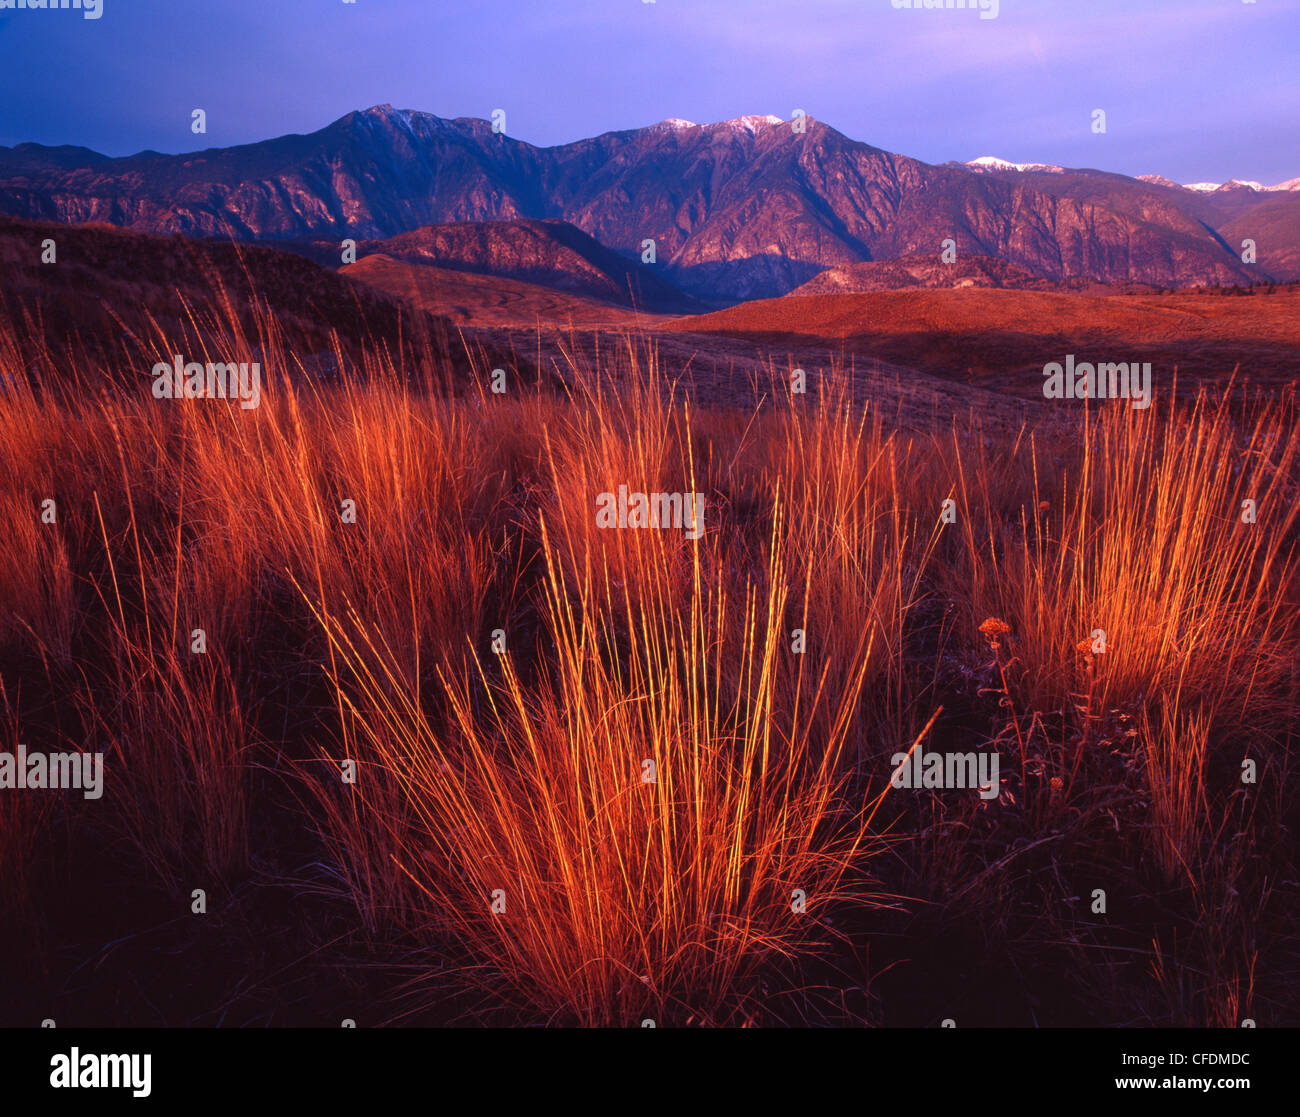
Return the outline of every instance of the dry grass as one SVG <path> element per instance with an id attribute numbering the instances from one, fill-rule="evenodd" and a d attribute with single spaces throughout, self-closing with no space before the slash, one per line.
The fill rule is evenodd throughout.
<path id="1" fill-rule="evenodd" d="M 1095 706 L 1181 693 L 1205 698 L 1210 718 L 1274 726 L 1288 716 L 1295 696 L 1287 693 L 1296 638 L 1295 613 L 1286 607 L 1288 587 L 1296 585 L 1297 440 L 1291 406 L 1267 407 L 1243 430 L 1226 406 L 1211 407 L 1202 395 L 1188 411 L 1164 410 L 1148 417 L 1127 407 L 1109 407 L 1083 425 L 1073 460 L 1028 440 L 1018 465 L 1034 478 L 1030 499 L 1004 516 L 967 517 L 965 533 L 973 622 L 992 614 L 1010 621 L 1035 706 L 1054 709 L 1075 695 L 1090 692 Z M 985 511 L 997 507 L 1002 472 L 977 459 L 973 469 L 962 462 L 963 502 Z M 1095 655 L 1077 646 L 1104 632 L 1104 652 Z M 1254 522 L 1242 522 L 1245 500 L 1255 503 Z"/>
<path id="2" fill-rule="evenodd" d="M 577 368 L 567 397 L 514 386 L 507 395 L 438 396 L 412 386 L 383 359 L 330 387 L 289 376 L 273 322 L 256 339 L 208 326 L 209 351 L 230 360 L 256 352 L 269 371 L 257 411 L 216 401 L 174 403 L 73 385 L 57 394 L 12 386 L 0 411 L 0 648 L 29 694 L 45 700 L 6 706 L 8 737 L 60 734 L 106 752 L 109 814 L 69 802 L 77 824 L 117 835 L 124 869 L 188 892 L 195 879 L 240 879 L 256 860 L 275 865 L 276 825 L 313 841 L 333 894 L 344 893 L 367 942 L 411 948 L 432 973 L 454 957 L 469 983 L 512 1006 L 522 1019 L 636 1025 L 642 1019 L 736 1024 L 773 1014 L 763 984 L 778 972 L 812 982 L 813 957 L 838 958 L 839 926 L 869 936 L 882 901 L 873 879 L 888 864 L 913 884 L 926 877 L 994 922 L 1018 882 L 1015 849 L 1052 838 L 1051 880 L 1102 864 L 1137 888 L 1190 888 L 1205 929 L 1243 889 L 1258 902 L 1252 921 L 1274 918 L 1233 833 L 1277 833 L 1285 806 L 1238 781 L 1244 749 L 1270 780 L 1284 773 L 1297 706 L 1297 433 L 1293 400 L 1243 415 L 1201 398 L 1191 408 L 1110 409 L 1007 445 L 956 428 L 949 440 L 890 431 L 842 391 L 786 401 L 752 415 L 694 409 L 661 380 L 652 356 L 630 344 L 602 369 Z M 1188 985 L 1164 952 L 1141 982 L 1152 1017 L 1227 1021 L 1257 995 L 1257 960 L 1222 927 L 1183 962 L 1214 976 Z M 891 766 L 942 705 L 929 747 L 1003 749 L 1004 798 L 891 791 L 874 818 Z M 622 485 L 645 491 L 701 491 L 706 532 L 599 530 L 595 495 Z M 269 826 L 255 849 L 260 772 L 287 783 L 306 817 Z M 4 850 L 36 848 L 45 819 L 5 814 Z M 1130 834 L 1098 837 L 1104 811 L 1131 811 Z M 979 626 L 989 617 L 1007 630 L 990 651 Z M 39 523 L 40 501 L 58 500 L 58 523 Z M 1094 628 L 1106 633 L 1103 654 L 1081 653 Z M 1068 937 L 1056 914 L 1036 932 Z M 354 785 L 340 779 L 340 762 L 356 760 Z M 190 651 L 192 631 L 206 631 L 205 654 Z M 1242 522 L 1241 502 L 1254 499 L 1257 518 Z M 958 515 L 946 524 L 939 511 L 948 496 Z"/>

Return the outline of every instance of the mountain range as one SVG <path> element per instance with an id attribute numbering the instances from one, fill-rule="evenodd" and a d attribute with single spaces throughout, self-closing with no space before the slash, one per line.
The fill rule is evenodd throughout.
<path id="1" fill-rule="evenodd" d="M 113 159 L 83 148 L 23 144 L 0 150 L 0 215 L 68 223 L 101 222 L 149 233 L 273 242 L 295 247 L 328 241 L 389 242 L 385 254 L 456 268 L 562 283 L 618 301 L 629 297 L 683 309 L 694 299 L 715 305 L 787 294 L 828 269 L 938 253 L 947 239 L 961 257 L 992 257 L 1040 279 L 1160 287 L 1243 284 L 1300 278 L 1300 190 L 1230 183 L 1212 190 L 1097 171 L 985 160 L 932 165 L 851 139 L 811 118 L 802 134 L 775 116 L 749 116 L 706 126 L 675 120 L 544 149 L 495 132 L 485 120 L 450 119 L 385 105 L 349 114 L 315 133 L 178 155 L 149 152 Z M 1256 241 L 1258 263 L 1242 263 L 1241 241 Z M 426 228 L 475 223 L 462 232 Z"/>

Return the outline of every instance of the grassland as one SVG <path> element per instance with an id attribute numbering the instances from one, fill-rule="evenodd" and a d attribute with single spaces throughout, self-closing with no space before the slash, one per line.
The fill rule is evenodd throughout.
<path id="1" fill-rule="evenodd" d="M 1293 395 L 1195 397 L 1142 410 L 1079 405 L 1008 433 L 962 415 L 933 432 L 900 429 L 833 364 L 800 395 L 774 376 L 759 407 L 701 405 L 659 366 L 653 337 L 640 336 L 538 383 L 511 377 L 499 395 L 481 362 L 449 394 L 381 354 L 327 383 L 307 376 L 270 314 L 204 330 L 207 353 L 264 363 L 262 405 L 151 399 L 142 371 L 71 367 L 59 382 L 35 382 L 15 337 L 0 337 L 0 743 L 106 753 L 105 798 L 0 792 L 0 865 L 9 1023 L 47 1016 L 97 1023 L 557 1023 L 587 1025 L 892 1024 L 1296 1024 L 1296 809 L 1289 788 L 1300 698 L 1297 413 Z M 892 758 L 913 748 L 1000 753 L 1001 794 L 891 788 Z M 618 488 L 706 494 L 705 533 L 597 529 L 595 497 Z M 193 889 L 207 892 L 207 914 L 191 913 Z"/>

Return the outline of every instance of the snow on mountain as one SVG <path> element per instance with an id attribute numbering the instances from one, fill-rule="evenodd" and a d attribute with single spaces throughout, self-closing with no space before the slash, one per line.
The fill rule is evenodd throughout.
<path id="1" fill-rule="evenodd" d="M 778 125 L 784 123 L 782 118 L 770 114 L 765 115 L 747 115 L 723 122 L 734 130 L 742 130 L 753 133 L 759 125 Z"/>
<path id="2" fill-rule="evenodd" d="M 1204 193 L 1215 192 L 1221 190 L 1232 190 L 1249 189 L 1261 192 L 1292 191 L 1300 190 L 1300 178 L 1293 179 L 1273 186 L 1266 186 L 1256 180 L 1242 180 L 1233 178 L 1224 183 L 1202 183 L 1184 184 L 1183 188 Z M 1144 181 L 1153 181 L 1157 176 L 1142 176 Z"/>
<path id="3" fill-rule="evenodd" d="M 965 165 L 977 170 L 1007 170 L 1055 173 L 1064 173 L 1063 168 L 1059 166 L 1039 163 L 1014 163 L 992 156 L 983 156 L 967 162 Z"/>

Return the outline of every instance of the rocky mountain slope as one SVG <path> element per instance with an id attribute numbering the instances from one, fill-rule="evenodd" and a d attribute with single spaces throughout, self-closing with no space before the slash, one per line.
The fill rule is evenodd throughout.
<path id="1" fill-rule="evenodd" d="M 1001 259 L 984 256 L 961 256 L 948 264 L 932 253 L 893 259 L 841 265 L 827 269 L 791 293 L 796 296 L 842 293 L 860 293 L 911 288 L 962 288 L 971 287 L 1054 291 L 1067 290 L 1108 289 L 1088 279 L 1049 280 Z"/>
<path id="2" fill-rule="evenodd" d="M 955 241 L 959 255 L 995 256 L 1042 277 L 1165 286 L 1236 283 L 1268 278 L 1261 265 L 1250 266 L 1184 196 L 1213 206 L 1194 192 L 1096 172 L 1045 173 L 959 164 L 930 165 L 853 140 L 815 119 L 801 135 L 776 117 L 747 117 L 708 126 L 672 121 L 544 149 L 492 132 L 489 123 L 379 107 L 349 114 L 318 132 L 176 156 L 147 152 L 120 159 L 30 145 L 0 150 L 0 213 L 67 222 L 103 221 L 143 231 L 257 240 L 386 239 L 429 225 L 523 219 L 568 221 L 607 248 L 634 260 L 653 239 L 657 267 L 668 281 L 701 299 L 734 301 L 786 293 L 830 266 L 938 252 L 945 238 Z"/>
<path id="3" fill-rule="evenodd" d="M 653 268 L 615 252 L 567 222 L 521 219 L 501 222 L 465 222 L 425 227 L 384 240 L 362 242 L 357 249 L 358 259 L 373 255 L 449 270 L 489 275 L 535 284 L 622 306 L 676 314 L 697 312 L 707 308 L 681 292 Z"/>

